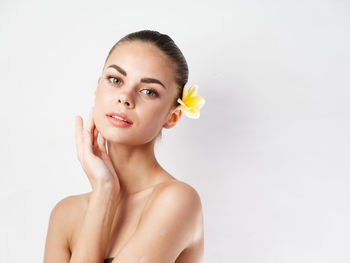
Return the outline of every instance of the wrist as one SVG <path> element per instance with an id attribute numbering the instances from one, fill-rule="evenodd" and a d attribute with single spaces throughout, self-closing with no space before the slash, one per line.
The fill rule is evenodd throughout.
<path id="1" fill-rule="evenodd" d="M 119 191 L 115 185 L 111 183 L 99 183 L 93 188 L 92 195 L 95 196 L 99 196 L 103 195 L 104 196 L 108 196 L 113 197 L 114 195 L 116 199 L 117 198 L 119 193 Z"/>
<path id="2" fill-rule="evenodd" d="M 114 190 L 112 189 L 117 190 L 116 188 L 116 185 L 114 181 L 115 180 L 109 179 L 111 178 L 107 179 L 104 178 L 104 179 L 95 180 L 94 184 L 92 185 L 93 190 L 110 190 L 108 189 Z"/>

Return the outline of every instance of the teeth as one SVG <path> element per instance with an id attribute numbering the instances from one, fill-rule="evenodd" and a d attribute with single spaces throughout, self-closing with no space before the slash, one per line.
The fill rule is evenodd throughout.
<path id="1" fill-rule="evenodd" d="M 113 116 L 115 115 L 111 116 L 111 117 L 121 120 L 125 122 L 128 122 L 126 120 L 118 116 Z"/>

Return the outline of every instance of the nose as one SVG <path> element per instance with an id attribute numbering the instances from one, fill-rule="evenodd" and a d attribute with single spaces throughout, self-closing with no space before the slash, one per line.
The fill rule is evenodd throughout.
<path id="1" fill-rule="evenodd" d="M 118 102 L 119 103 L 123 103 L 127 105 L 128 106 L 130 106 L 130 102 L 129 101 L 125 99 L 120 99 L 119 97 Z"/>
<path id="2" fill-rule="evenodd" d="M 120 103 L 128 107 L 133 107 L 134 104 L 132 100 L 132 94 L 131 96 L 132 89 L 131 89 L 127 91 L 124 87 L 124 90 L 120 92 L 118 97 L 117 99 L 117 103 Z"/>

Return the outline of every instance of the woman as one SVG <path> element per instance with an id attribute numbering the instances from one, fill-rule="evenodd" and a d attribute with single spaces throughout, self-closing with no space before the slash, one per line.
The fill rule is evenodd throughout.
<path id="1" fill-rule="evenodd" d="M 155 31 L 144 30 L 126 35 L 114 45 L 108 55 L 95 92 L 95 105 L 91 108 L 89 118 L 84 129 L 82 117 L 76 116 L 75 133 L 78 158 L 92 186 L 92 192 L 67 197 L 58 202 L 51 212 L 45 247 L 44 263 L 66 262 L 75 263 L 79 262 L 86 263 L 108 262 L 123 263 L 149 262 L 156 263 L 185 262 L 197 263 L 202 262 L 204 247 L 203 217 L 200 197 L 194 188 L 170 175 L 156 160 L 154 152 L 155 141 L 161 134 L 162 128 L 173 128 L 179 120 L 184 109 L 190 114 L 191 107 L 179 99 L 188 80 L 188 70 L 186 61 L 181 52 L 169 36 Z M 201 96 L 196 96 L 202 107 L 204 100 Z M 198 108 L 193 107 L 191 112 L 198 115 Z"/>

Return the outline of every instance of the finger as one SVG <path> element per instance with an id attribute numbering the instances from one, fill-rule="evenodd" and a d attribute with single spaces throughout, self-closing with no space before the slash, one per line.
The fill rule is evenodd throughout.
<path id="1" fill-rule="evenodd" d="M 94 135 L 97 139 L 98 133 L 98 131 L 95 125 L 94 130 Z"/>
<path id="2" fill-rule="evenodd" d="M 105 138 L 100 134 L 102 133 L 99 133 L 99 137 L 98 146 L 100 151 L 102 152 L 106 152 L 106 142 Z"/>
<path id="3" fill-rule="evenodd" d="M 85 128 L 83 131 L 85 139 L 84 138 L 83 145 L 84 151 L 89 151 L 87 152 L 93 153 L 93 147 L 92 142 L 91 135 Z"/>
<path id="4" fill-rule="evenodd" d="M 81 117 L 82 116 L 76 115 L 75 118 L 75 131 L 76 147 L 78 159 L 80 160 L 81 152 L 82 143 L 83 137 L 82 133 L 83 127 L 83 121 Z"/>
<path id="5" fill-rule="evenodd" d="M 95 125 L 94 130 L 94 136 L 93 143 L 94 141 L 94 146 L 97 146 L 98 142 L 98 131 Z"/>
<path id="6" fill-rule="evenodd" d="M 89 111 L 88 119 L 87 121 L 86 128 L 90 133 L 93 127 L 93 108 L 91 107 Z"/>
<path id="7" fill-rule="evenodd" d="M 98 131 L 95 124 L 94 119 L 94 107 L 92 107 L 90 111 L 90 114 L 91 124 L 92 122 L 90 131 L 92 138 L 92 145 L 94 148 L 97 147 L 98 143 L 97 144 Z"/>
<path id="8" fill-rule="evenodd" d="M 85 129 L 84 130 L 85 134 L 87 138 L 86 142 L 88 149 L 92 149 L 93 143 L 93 125 L 92 112 L 92 108 L 90 108 L 89 114 Z"/>

